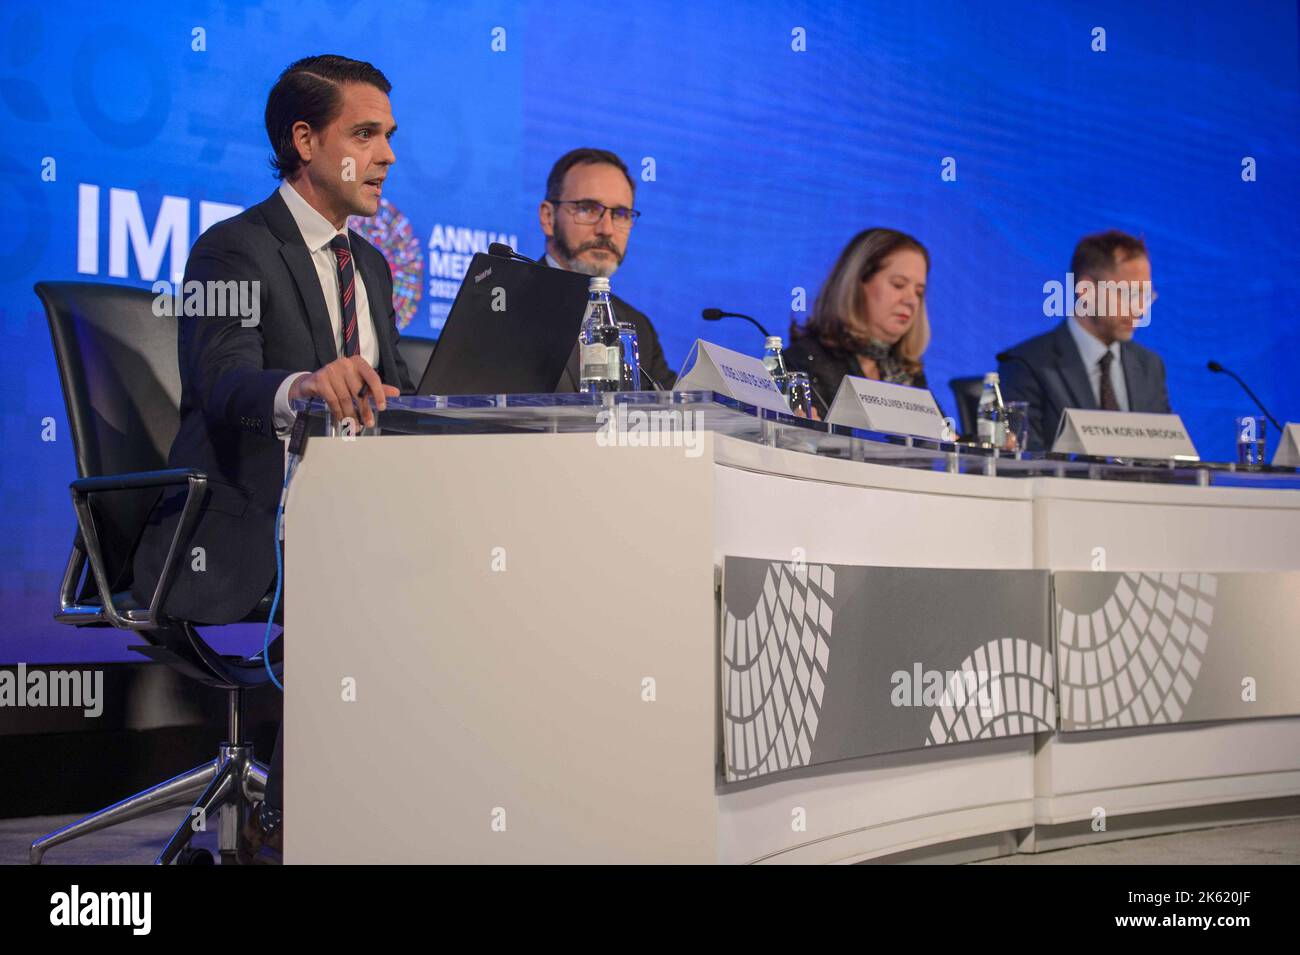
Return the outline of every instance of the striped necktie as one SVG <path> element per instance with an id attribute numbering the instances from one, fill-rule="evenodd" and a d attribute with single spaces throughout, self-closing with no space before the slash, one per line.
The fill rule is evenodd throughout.
<path id="1" fill-rule="evenodd" d="M 1100 368 L 1100 378 L 1099 393 L 1101 410 L 1112 411 L 1117 411 L 1121 410 L 1118 402 L 1111 375 L 1111 367 L 1114 360 L 1114 354 L 1108 349 L 1099 360 Z"/>
<path id="2" fill-rule="evenodd" d="M 359 354 L 355 294 L 355 275 L 349 243 L 345 236 L 339 234 L 331 240 L 330 247 L 334 253 L 337 263 L 341 305 L 341 320 L 343 331 L 343 356 L 351 356 Z"/>

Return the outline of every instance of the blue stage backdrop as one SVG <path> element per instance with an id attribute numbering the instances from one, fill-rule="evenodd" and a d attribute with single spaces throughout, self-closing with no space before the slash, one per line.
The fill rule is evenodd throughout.
<path id="1" fill-rule="evenodd" d="M 1146 236 L 1160 299 L 1139 339 L 1165 356 L 1172 399 L 1206 457 L 1228 457 L 1232 416 L 1252 410 L 1230 380 L 1203 371 L 1211 356 L 1247 375 L 1278 416 L 1300 418 L 1300 339 L 1299 100 L 1297 4 L 1286 0 L 1053 3 L 1042 0 L 741 3 L 355 3 L 348 0 L 260 3 L 9 3 L 0 8 L 0 109 L 10 146 L 0 156 L 0 191 L 10 212 L 0 238 L 1 363 L 15 399 L 3 406 L 3 487 L 0 663 L 132 658 L 123 634 L 67 631 L 49 619 L 74 526 L 66 489 L 75 467 L 46 324 L 31 285 L 42 278 L 142 284 L 181 275 L 188 250 L 204 226 L 266 197 L 274 187 L 261 117 L 267 91 L 284 65 L 303 55 L 332 51 L 375 62 L 393 80 L 397 160 L 374 231 L 395 267 L 408 334 L 435 336 L 471 253 L 498 237 L 535 256 L 543 249 L 536 211 L 551 162 L 570 147 L 593 144 L 618 151 L 639 179 L 640 219 L 613 288 L 652 318 L 675 367 L 698 335 L 750 352 L 762 347 L 748 325 L 704 325 L 699 309 L 712 305 L 754 314 L 784 332 L 802 289 L 809 304 L 843 243 L 864 226 L 889 225 L 917 235 L 931 249 L 929 381 L 949 409 L 948 378 L 991 370 L 997 350 L 1046 329 L 1044 283 L 1063 280 L 1076 238 L 1112 226 Z"/>

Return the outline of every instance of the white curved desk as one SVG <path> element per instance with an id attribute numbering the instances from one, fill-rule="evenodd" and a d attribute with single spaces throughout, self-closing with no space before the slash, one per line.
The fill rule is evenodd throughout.
<path id="1" fill-rule="evenodd" d="M 1300 811 L 1300 716 L 1069 734 L 1043 733 L 864 757 L 725 786 L 719 771 L 718 601 L 714 573 L 724 556 L 894 567 L 1088 570 L 1104 547 L 1107 570 L 1300 571 L 1300 495 L 1293 490 L 1184 486 L 1048 477 L 993 477 L 833 459 L 707 430 L 697 447 L 608 447 L 580 425 L 554 419 L 548 433 L 415 434 L 312 439 L 291 493 L 286 519 L 286 857 L 289 862 L 842 862 L 893 857 L 977 858 L 1165 827 Z M 1106 810 L 1107 831 L 1092 830 L 1097 806 Z"/>

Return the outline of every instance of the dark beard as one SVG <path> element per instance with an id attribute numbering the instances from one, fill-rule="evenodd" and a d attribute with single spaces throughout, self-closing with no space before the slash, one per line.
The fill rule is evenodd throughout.
<path id="1" fill-rule="evenodd" d="M 557 231 L 554 236 L 555 242 L 561 258 L 564 263 L 569 269 L 586 274 L 597 274 L 608 275 L 613 273 L 622 263 L 624 256 L 609 240 L 596 239 L 581 245 L 574 249 L 563 239 Z M 601 249 L 611 252 L 614 257 L 613 266 L 608 268 L 607 272 L 594 273 L 587 270 L 592 267 L 586 262 L 578 262 L 577 257 L 580 253 L 593 249 Z"/>

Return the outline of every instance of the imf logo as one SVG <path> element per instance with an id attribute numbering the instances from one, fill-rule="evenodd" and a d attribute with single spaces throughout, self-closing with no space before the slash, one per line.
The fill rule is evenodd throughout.
<path id="1" fill-rule="evenodd" d="M 167 254 L 169 271 L 165 278 L 177 283 L 182 279 L 191 241 L 211 226 L 243 211 L 243 206 L 199 200 L 197 230 L 191 234 L 191 202 L 188 198 L 164 195 L 151 225 L 147 222 L 137 191 L 110 187 L 106 223 L 102 217 L 101 187 L 81 182 L 78 186 L 78 217 L 77 272 L 87 275 L 101 275 L 101 238 L 106 229 L 108 240 L 107 275 L 118 278 L 130 278 L 129 258 L 133 257 L 138 278 L 149 282 L 158 278 Z"/>

